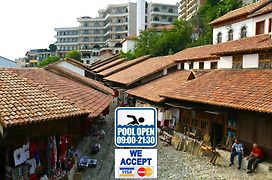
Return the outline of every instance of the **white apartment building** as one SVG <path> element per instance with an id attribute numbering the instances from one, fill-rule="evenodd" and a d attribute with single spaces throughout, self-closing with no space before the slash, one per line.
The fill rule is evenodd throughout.
<path id="1" fill-rule="evenodd" d="M 180 3 L 178 11 L 179 9 L 179 19 L 184 19 L 182 20 L 188 21 L 192 16 L 196 14 L 199 8 L 205 1 L 206 0 L 181 0 Z"/>
<path id="2" fill-rule="evenodd" d="M 68 51 L 74 49 L 80 50 L 82 54 L 82 59 L 85 64 L 89 64 L 98 59 L 99 53 L 105 49 L 111 49 L 114 54 L 121 52 L 122 47 L 121 40 L 130 36 L 135 36 L 137 32 L 137 3 L 129 2 L 122 4 L 115 4 L 109 5 L 104 9 L 98 11 L 98 17 L 93 18 L 86 16 L 77 18 L 79 25 L 78 27 L 62 28 L 54 28 L 57 33 L 55 37 L 57 40 L 56 44 L 59 52 L 64 54 Z M 141 15 L 145 20 L 145 29 L 154 26 L 168 25 L 178 18 L 178 4 L 172 5 L 168 4 L 150 3 L 145 3 L 144 10 L 145 13 Z"/>
<path id="3" fill-rule="evenodd" d="M 261 34 L 266 34 L 271 33 L 272 6 L 272 0 L 260 0 L 260 1 L 248 5 L 238 9 L 232 11 L 216 19 L 210 23 L 213 27 L 213 44 L 221 43 L 233 40 L 236 40 Z"/>

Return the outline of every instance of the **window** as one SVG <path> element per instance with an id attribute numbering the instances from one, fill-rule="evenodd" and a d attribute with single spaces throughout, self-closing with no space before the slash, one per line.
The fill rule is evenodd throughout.
<path id="1" fill-rule="evenodd" d="M 189 62 L 188 65 L 189 63 L 189 69 L 193 69 L 193 62 Z"/>
<path id="2" fill-rule="evenodd" d="M 260 34 L 264 34 L 265 25 L 265 21 L 260 21 L 262 22 L 257 22 L 256 25 L 256 35 Z"/>
<path id="3" fill-rule="evenodd" d="M 204 69 L 204 62 L 199 62 L 199 69 Z"/>
<path id="4" fill-rule="evenodd" d="M 222 41 L 222 33 L 220 31 L 217 35 L 217 43 L 221 43 Z"/>
<path id="5" fill-rule="evenodd" d="M 153 20 L 154 21 L 159 21 L 159 18 L 158 17 L 154 17 Z"/>
<path id="6" fill-rule="evenodd" d="M 242 69 L 243 56 L 241 55 L 234 55 L 233 57 L 233 61 L 232 68 L 235 69 Z"/>
<path id="7" fill-rule="evenodd" d="M 168 18 L 168 22 L 172 22 L 174 20 L 171 18 L 172 17 Z"/>
<path id="8" fill-rule="evenodd" d="M 237 115 L 233 113 L 228 113 L 227 116 L 227 126 L 226 124 L 227 130 L 226 129 L 227 134 L 225 134 L 229 137 L 237 138 Z"/>
<path id="9" fill-rule="evenodd" d="M 154 10 L 155 12 L 159 12 L 160 11 L 158 7 L 155 7 Z"/>
<path id="10" fill-rule="evenodd" d="M 241 39 L 247 37 L 247 29 L 244 25 L 241 29 Z"/>
<path id="11" fill-rule="evenodd" d="M 259 68 L 263 68 L 261 69 L 267 68 L 271 68 L 272 62 L 271 63 L 272 59 L 272 53 L 260 53 L 259 56 Z"/>
<path id="12" fill-rule="evenodd" d="M 90 60 L 86 60 L 86 64 L 90 64 Z"/>
<path id="13" fill-rule="evenodd" d="M 229 30 L 228 35 L 228 41 L 229 41 L 233 40 L 233 30 Z"/>
<path id="14" fill-rule="evenodd" d="M 211 62 L 211 69 L 217 69 L 218 63 L 216 60 L 215 62 Z"/>
<path id="15" fill-rule="evenodd" d="M 168 11 L 169 13 L 173 13 L 173 9 L 170 8 Z"/>
<path id="16" fill-rule="evenodd" d="M 181 63 L 180 68 L 182 70 L 184 70 L 184 63 Z"/>

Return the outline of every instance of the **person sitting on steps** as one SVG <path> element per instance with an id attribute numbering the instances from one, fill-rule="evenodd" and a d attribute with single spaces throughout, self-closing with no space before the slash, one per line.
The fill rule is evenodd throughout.
<path id="1" fill-rule="evenodd" d="M 231 149 L 230 163 L 229 166 L 235 165 L 234 164 L 234 158 L 237 154 L 238 158 L 238 169 L 241 169 L 241 165 L 242 159 L 244 156 L 244 151 L 243 146 L 239 141 L 236 137 L 235 142 L 232 146 Z"/>
<path id="2" fill-rule="evenodd" d="M 248 164 L 247 169 L 248 169 L 247 173 L 251 173 L 254 172 L 257 167 L 258 163 L 262 162 L 263 160 L 263 153 L 260 147 L 255 143 L 253 144 L 253 148 L 249 156 L 248 158 L 247 156 Z"/>

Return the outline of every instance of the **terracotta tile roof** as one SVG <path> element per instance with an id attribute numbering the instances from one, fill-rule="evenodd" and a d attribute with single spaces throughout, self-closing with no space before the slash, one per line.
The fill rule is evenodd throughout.
<path id="1" fill-rule="evenodd" d="M 177 71 L 168 75 L 162 77 L 150 82 L 132 89 L 126 91 L 128 94 L 152 101 L 158 103 L 164 100 L 164 98 L 159 96 L 161 94 L 170 90 L 172 88 L 177 86 L 175 85 L 181 84 L 187 81 L 189 74 L 190 76 L 191 71 L 187 71 L 183 70 L 185 71 Z"/>
<path id="2" fill-rule="evenodd" d="M 62 76 L 78 82 L 82 84 L 93 88 L 97 90 L 110 95 L 114 95 L 114 91 L 101 83 L 101 82 L 85 77 L 82 76 L 78 74 L 63 67 L 56 66 L 53 66 L 45 68 L 46 70 L 50 70 L 49 71 Z"/>
<path id="3" fill-rule="evenodd" d="M 60 98 L 49 92 L 42 86 L 38 84 L 34 84 L 30 82 L 25 78 L 20 77 L 14 72 L 10 69 L 8 70 L 4 69 L 0 69 L 0 123 L 2 123 L 4 127 L 8 127 L 18 125 L 34 123 L 51 120 L 61 119 L 83 115 L 88 115 L 88 112 L 84 111 L 77 107 L 72 105 L 71 103 L 64 99 Z"/>
<path id="4" fill-rule="evenodd" d="M 272 3 L 271 3 L 267 5 L 253 13 L 254 14 L 249 15 L 249 17 L 253 17 L 258 16 L 272 12 Z"/>
<path id="5" fill-rule="evenodd" d="M 214 47 L 218 45 L 214 45 L 210 44 L 208 45 L 198 46 L 196 47 L 188 48 L 177 53 L 172 56 L 175 56 L 175 61 L 179 62 L 182 61 L 189 61 L 200 60 L 204 60 L 219 59 L 219 56 L 213 55 L 211 54 L 216 52 L 216 48 Z"/>
<path id="6" fill-rule="evenodd" d="M 132 60 L 126 60 L 122 63 L 118 65 L 112 67 L 98 73 L 100 75 L 104 76 L 108 76 L 112 74 L 120 71 L 127 68 L 132 66 L 145 60 L 149 58 L 150 57 L 148 54 L 147 56 L 143 56 Z"/>
<path id="7" fill-rule="evenodd" d="M 95 63 L 90 65 L 89 68 L 92 70 L 102 66 L 113 61 L 117 59 L 119 59 L 119 54 L 108 58 L 106 58 L 104 59 L 99 62 Z"/>
<path id="8" fill-rule="evenodd" d="M 89 112 L 91 117 L 97 116 L 109 105 L 112 100 L 112 96 L 107 95 L 92 88 L 74 81 L 64 77 L 58 75 L 43 69 L 23 69 L 19 70 L 15 69 L 13 70 L 20 76 L 26 78 L 33 83 L 44 87 L 45 90 L 53 93 L 59 98 L 65 99 L 76 107 L 80 108 L 82 110 Z"/>
<path id="9" fill-rule="evenodd" d="M 200 77 L 190 81 L 186 82 L 178 87 L 174 88 L 168 92 L 162 94 L 162 96 L 172 99 L 200 103 L 225 107 L 259 112 L 266 113 L 272 113 L 272 101 L 271 97 L 272 91 L 272 70 L 263 70 L 245 69 L 243 70 L 214 70 Z"/>
<path id="10" fill-rule="evenodd" d="M 148 59 L 142 62 L 130 67 L 111 75 L 104 78 L 104 80 L 108 81 L 115 82 L 127 85 L 130 85 L 150 75 L 160 71 L 164 69 L 175 65 L 175 61 L 174 63 L 175 57 L 173 56 L 163 56 L 159 57 L 156 57 Z"/>
<path id="11" fill-rule="evenodd" d="M 272 42 L 271 35 L 267 34 L 263 34 L 261 35 L 257 35 L 252 37 L 242 38 L 244 39 L 230 41 L 223 43 L 216 44 L 212 45 L 213 44 L 189 48 L 172 55 L 176 57 L 175 60 L 177 62 L 187 61 L 191 61 L 198 60 L 196 61 L 205 60 L 219 59 L 220 55 L 224 55 L 236 53 L 253 52 L 255 52 L 272 49 Z"/>
<path id="12" fill-rule="evenodd" d="M 102 71 L 117 65 L 123 63 L 125 59 L 123 57 L 122 59 L 118 59 L 110 62 L 104 65 L 94 69 L 92 69 L 93 72 L 98 73 Z"/>
<path id="13" fill-rule="evenodd" d="M 247 16 L 259 9 L 271 2 L 271 0 L 259 0 L 258 2 L 254 3 L 248 5 L 235 10 L 231 11 L 220 17 L 211 22 L 209 23 L 213 25 L 220 23 L 221 23 L 241 17 L 246 16 Z"/>
<path id="14" fill-rule="evenodd" d="M 251 37 L 244 38 L 240 40 L 231 41 L 220 44 L 215 45 L 213 49 L 215 50 L 210 54 L 218 55 L 221 55 L 237 53 L 250 52 L 256 52 L 266 50 L 271 50 L 272 48 L 272 42 L 271 35 L 267 34 L 262 34 L 264 35 L 258 35 Z"/>

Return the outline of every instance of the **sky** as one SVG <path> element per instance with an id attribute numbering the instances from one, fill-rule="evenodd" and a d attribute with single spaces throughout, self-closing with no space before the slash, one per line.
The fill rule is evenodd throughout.
<path id="1" fill-rule="evenodd" d="M 116 4 L 128 2 L 130 0 L 52 0 L 43 1 L 39 0 L 8 0 L 4 1 L 2 0 L 0 4 L 0 56 L 13 60 L 24 56 L 27 51 L 31 49 L 48 48 L 49 44 L 53 43 L 57 40 L 54 37 L 55 33 L 54 28 L 61 27 L 75 27 L 79 25 L 77 22 L 77 17 L 86 16 L 94 17 L 97 16 L 98 10 L 104 8 L 109 4 Z M 180 0 L 147 0 L 147 2 L 156 2 L 174 4 Z M 131 2 L 136 2 L 136 0 L 131 0 Z"/>

